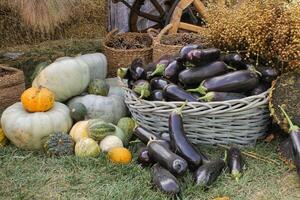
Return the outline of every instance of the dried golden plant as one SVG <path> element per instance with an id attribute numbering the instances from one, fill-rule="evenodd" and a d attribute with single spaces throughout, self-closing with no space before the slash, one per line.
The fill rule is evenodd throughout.
<path id="1" fill-rule="evenodd" d="M 245 1 L 240 1 L 235 5 L 229 7 L 219 4 L 210 4 L 208 10 L 208 28 L 202 34 L 210 39 L 214 46 L 218 47 L 226 51 L 240 51 L 245 52 L 245 55 L 251 58 L 258 59 L 260 63 L 276 67 L 283 71 L 298 68 L 300 69 L 299 60 L 299 43 L 300 35 L 299 30 L 300 18 L 299 11 L 300 13 L 299 0 L 292 3 L 285 0 L 243 0 Z"/>

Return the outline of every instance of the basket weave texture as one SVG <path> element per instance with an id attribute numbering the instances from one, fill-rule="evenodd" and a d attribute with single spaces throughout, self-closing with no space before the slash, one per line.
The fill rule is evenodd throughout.
<path id="1" fill-rule="evenodd" d="M 152 62 L 152 55 L 153 51 L 151 46 L 147 48 L 127 49 L 118 49 L 110 47 L 107 44 L 112 40 L 117 37 L 121 38 L 125 40 L 129 40 L 136 37 L 137 36 L 146 38 L 152 41 L 152 38 L 146 33 L 131 33 L 133 32 L 125 33 L 118 33 L 118 29 L 115 29 L 108 33 L 105 39 L 104 46 L 104 54 L 106 55 L 108 62 L 108 77 L 116 77 L 117 73 L 117 69 L 120 67 L 126 67 L 130 65 L 134 59 L 139 58 L 140 58 L 147 64 L 151 62 Z"/>
<path id="2" fill-rule="evenodd" d="M 179 44 L 173 45 L 169 44 L 165 44 L 165 41 L 174 41 L 174 39 L 179 37 L 183 38 L 187 37 L 192 38 L 194 38 L 195 41 L 192 43 L 201 44 L 205 47 L 209 47 L 208 43 L 201 35 L 193 33 L 183 33 L 167 34 L 168 31 L 172 28 L 172 24 L 170 24 L 166 26 L 158 33 L 155 29 L 150 29 L 149 28 L 148 33 L 153 39 L 153 60 L 155 61 L 159 59 L 162 55 L 167 55 L 165 54 L 172 55 L 176 55 L 184 45 Z"/>
<path id="3" fill-rule="evenodd" d="M 220 102 L 189 102 L 184 108 L 183 113 L 184 129 L 191 142 L 197 144 L 231 144 L 241 146 L 255 145 L 256 141 L 266 133 L 270 120 L 270 116 L 268 106 L 268 91 L 258 95 L 247 97 L 243 99 Z M 125 102 L 135 120 L 142 126 L 152 131 L 156 134 L 168 133 L 168 116 L 173 109 L 180 106 L 184 103 L 182 102 L 145 101 L 147 100 L 139 99 L 131 90 L 124 86 L 125 94 Z"/>
<path id="4" fill-rule="evenodd" d="M 12 71 L 15 73 L 4 75 L 6 76 L 0 77 L 0 113 L 6 108 L 11 105 L 19 101 L 22 93 L 25 89 L 24 75 L 23 72 L 17 69 L 5 66 L 0 64 L 0 68 L 10 71 Z"/>

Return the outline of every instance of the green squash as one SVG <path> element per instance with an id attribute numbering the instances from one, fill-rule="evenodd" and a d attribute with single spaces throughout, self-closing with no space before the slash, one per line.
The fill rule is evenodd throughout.
<path id="1" fill-rule="evenodd" d="M 88 122 L 87 129 L 89 137 L 97 141 L 101 141 L 102 139 L 108 135 L 111 135 L 115 133 L 116 128 L 113 124 L 107 123 L 103 121 L 98 119 L 93 119 L 95 120 L 91 120 Z"/>
<path id="2" fill-rule="evenodd" d="M 74 149 L 75 143 L 70 135 L 66 133 L 58 132 L 60 133 L 57 133 L 50 135 L 44 145 L 44 149 L 48 156 L 57 156 L 55 157 L 62 156 L 66 156 L 74 154 Z"/>
<path id="3" fill-rule="evenodd" d="M 136 125 L 135 121 L 131 118 L 127 117 L 122 117 L 124 118 L 121 118 L 118 122 L 117 126 L 122 129 L 122 130 L 124 133 L 126 137 L 126 141 L 127 139 L 129 142 L 132 137 L 134 129 Z"/>
<path id="4" fill-rule="evenodd" d="M 123 130 L 117 126 L 112 124 L 110 125 L 113 125 L 115 127 L 115 131 L 113 135 L 119 137 L 117 138 L 121 139 L 122 142 L 125 147 L 128 146 L 130 140 L 127 134 L 125 134 Z"/>
<path id="5" fill-rule="evenodd" d="M 76 122 L 81 121 L 85 119 L 85 115 L 87 114 L 87 110 L 85 106 L 82 103 L 76 102 L 74 103 L 70 105 L 69 104 L 70 111 L 70 115 L 72 119 Z"/>
<path id="6" fill-rule="evenodd" d="M 95 79 L 91 81 L 88 88 L 88 93 L 91 94 L 105 96 L 107 96 L 109 91 L 109 86 L 106 82 L 105 80 L 99 79 Z"/>

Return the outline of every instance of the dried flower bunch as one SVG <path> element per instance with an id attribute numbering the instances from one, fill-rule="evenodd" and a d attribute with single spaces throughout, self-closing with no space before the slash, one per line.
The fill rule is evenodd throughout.
<path id="1" fill-rule="evenodd" d="M 232 5 L 210 4 L 208 8 L 208 28 L 201 34 L 210 39 L 215 46 L 226 51 L 233 51 L 237 50 L 245 53 L 249 57 L 259 61 L 262 64 L 276 67 L 282 71 L 286 71 L 300 69 L 300 2 L 296 0 L 291 2 L 286 0 L 244 0 Z"/>

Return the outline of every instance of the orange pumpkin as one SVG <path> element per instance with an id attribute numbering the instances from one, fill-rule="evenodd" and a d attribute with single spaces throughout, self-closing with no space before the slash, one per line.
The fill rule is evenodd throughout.
<path id="1" fill-rule="evenodd" d="M 21 97 L 21 101 L 25 109 L 30 112 L 44 112 L 49 110 L 53 107 L 55 96 L 54 98 L 54 93 L 47 89 L 48 88 L 37 87 L 39 88 L 32 87 L 24 91 Z"/>
<path id="2" fill-rule="evenodd" d="M 108 153 L 108 156 L 111 162 L 118 164 L 129 164 L 131 162 L 132 158 L 131 152 L 127 149 L 123 147 L 113 147 L 115 148 L 111 148 Z"/>

